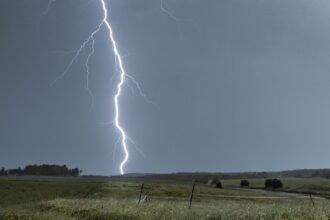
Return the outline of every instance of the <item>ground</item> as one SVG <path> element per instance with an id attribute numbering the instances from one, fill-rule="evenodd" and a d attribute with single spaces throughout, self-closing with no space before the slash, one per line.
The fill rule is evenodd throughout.
<path id="1" fill-rule="evenodd" d="M 220 189 L 197 183 L 191 207 L 189 210 L 189 200 L 192 188 L 192 184 L 185 183 L 145 182 L 144 192 L 142 196 L 142 202 L 138 204 L 141 183 L 134 181 L 120 182 L 113 180 L 88 179 L 84 178 L 25 178 L 0 178 L 0 219 L 144 219 L 193 219 L 203 219 L 207 220 L 228 219 L 330 219 L 330 201 L 320 196 L 312 196 L 308 195 L 258 191 L 237 188 L 240 180 L 229 180 L 223 181 L 224 188 Z M 330 180 L 324 179 L 283 179 L 285 191 L 302 191 L 322 195 L 330 194 Z M 262 187 L 263 180 L 250 180 L 252 187 Z"/>

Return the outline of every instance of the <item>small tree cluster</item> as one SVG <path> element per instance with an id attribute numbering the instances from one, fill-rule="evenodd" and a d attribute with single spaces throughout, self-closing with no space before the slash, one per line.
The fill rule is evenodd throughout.
<path id="1" fill-rule="evenodd" d="M 3 166 L 0 171 L 0 176 L 7 176 L 8 174 L 8 173 Z"/>
<path id="2" fill-rule="evenodd" d="M 274 188 L 272 189 L 282 188 L 283 186 L 283 184 L 281 180 L 277 179 L 266 179 L 265 182 L 265 188 Z"/>
<path id="3" fill-rule="evenodd" d="M 6 169 L 2 167 L 0 171 L 0 176 L 16 175 L 21 176 L 26 175 L 30 175 L 51 176 L 79 176 L 82 171 L 77 168 L 70 169 L 65 165 L 60 166 L 58 165 L 49 165 L 46 164 L 42 165 L 28 165 L 23 169 L 19 168 L 6 170 Z"/>
<path id="4" fill-rule="evenodd" d="M 222 183 L 220 181 L 215 184 L 216 188 L 222 188 Z"/>
<path id="5" fill-rule="evenodd" d="M 220 180 L 218 180 L 220 179 L 215 177 L 211 179 L 208 181 L 209 186 L 210 185 L 215 185 L 216 188 L 222 188 L 222 184 Z"/>
<path id="6" fill-rule="evenodd" d="M 241 180 L 240 185 L 240 187 L 248 187 L 250 184 L 248 180 Z"/>

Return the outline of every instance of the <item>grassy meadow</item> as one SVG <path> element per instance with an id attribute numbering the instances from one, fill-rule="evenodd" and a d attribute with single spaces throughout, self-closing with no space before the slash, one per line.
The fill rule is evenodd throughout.
<path id="1" fill-rule="evenodd" d="M 76 178 L 67 179 L 63 178 L 41 179 L 25 178 L 15 179 L 1 178 L 0 183 L 0 219 L 134 219 L 185 219 L 189 220 L 200 219 L 210 220 L 223 219 L 321 219 L 330 219 L 330 200 L 314 196 L 313 201 L 307 195 L 289 195 L 280 193 L 244 190 L 236 188 L 239 184 L 239 180 L 223 180 L 224 189 L 219 189 L 200 184 L 196 186 L 192 206 L 189 210 L 189 198 L 191 191 L 191 184 L 174 184 L 150 182 L 145 184 L 142 202 L 138 204 L 139 193 L 141 184 L 134 181 L 121 182 L 92 180 Z M 330 181 L 326 179 L 283 179 L 285 190 L 298 189 L 325 193 L 329 192 Z M 251 180 L 251 187 L 261 187 L 264 180 Z"/>

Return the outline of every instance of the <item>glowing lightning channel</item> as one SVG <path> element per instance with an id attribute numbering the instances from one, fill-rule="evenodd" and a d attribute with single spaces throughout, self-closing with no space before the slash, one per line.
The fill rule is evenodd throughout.
<path id="1" fill-rule="evenodd" d="M 126 73 L 124 68 L 123 65 L 122 59 L 117 47 L 117 44 L 114 38 L 113 33 L 112 27 L 108 21 L 108 12 L 104 0 L 101 0 L 102 5 L 104 13 L 103 23 L 104 23 L 109 31 L 109 37 L 111 41 L 113 46 L 113 50 L 115 57 L 117 63 L 120 71 L 120 79 L 118 84 L 117 85 L 117 91 L 114 97 L 115 111 L 115 125 L 121 135 L 121 142 L 125 155 L 123 160 L 120 165 L 120 171 L 123 176 L 124 172 L 124 166 L 127 162 L 129 157 L 129 154 L 127 146 L 127 138 L 126 134 L 124 130 L 121 126 L 119 122 L 120 115 L 119 112 L 119 97 L 121 96 L 122 88 L 125 82 L 126 77 Z"/>
<path id="2" fill-rule="evenodd" d="M 94 102 L 95 98 L 91 90 L 89 84 L 90 86 L 89 79 L 90 73 L 89 68 L 89 64 L 88 66 L 90 59 L 94 53 L 95 51 L 94 44 L 95 46 L 95 40 L 93 35 L 91 38 L 92 42 L 92 46 L 91 46 L 92 48 L 90 52 L 87 57 L 85 65 L 86 69 L 86 87 L 89 94 L 91 98 L 91 104 L 88 114 L 88 116 L 90 116 L 92 109 L 94 105 Z"/>
<path id="3" fill-rule="evenodd" d="M 132 141 L 126 134 L 125 130 L 124 130 L 119 121 L 120 117 L 119 100 L 122 93 L 123 87 L 125 83 L 126 78 L 130 79 L 136 86 L 142 96 L 147 100 L 147 98 L 141 90 L 140 86 L 134 78 L 126 73 L 123 64 L 122 57 L 119 52 L 115 39 L 113 35 L 113 31 L 109 21 L 108 20 L 108 11 L 104 0 L 100 0 L 104 14 L 103 19 L 97 27 L 81 45 L 77 50 L 68 51 L 68 53 L 73 53 L 74 55 L 70 62 L 64 70 L 50 85 L 53 85 L 59 80 L 65 77 L 68 72 L 74 63 L 88 45 L 91 45 L 91 49 L 88 55 L 85 63 L 86 71 L 86 87 L 88 92 L 92 99 L 91 107 L 89 113 L 90 113 L 94 103 L 94 96 L 89 86 L 89 79 L 90 73 L 89 66 L 89 62 L 95 51 L 94 44 L 95 46 L 95 36 L 101 29 L 103 25 L 108 29 L 109 33 L 109 38 L 112 44 L 113 52 L 115 56 L 116 68 L 120 72 L 120 77 L 119 81 L 116 86 L 117 90 L 113 98 L 115 109 L 114 123 L 116 128 L 120 133 L 120 137 L 119 142 L 121 143 L 124 153 L 124 158 L 120 164 L 119 168 L 122 175 L 124 174 L 124 167 L 127 162 L 129 158 L 129 154 L 127 145 L 127 141 Z M 57 0 L 49 0 L 48 6 L 45 12 L 49 12 L 48 11 L 52 3 L 53 3 Z M 118 143 L 116 141 L 115 147 Z"/>
<path id="4" fill-rule="evenodd" d="M 181 19 L 176 17 L 176 16 L 171 13 L 164 5 L 163 0 L 160 0 L 160 8 L 163 12 L 176 21 L 180 21 Z"/>
<path id="5" fill-rule="evenodd" d="M 192 20 L 188 19 L 180 18 L 176 16 L 171 12 L 167 9 L 163 1 L 164 0 L 160 0 L 160 10 L 164 12 L 166 14 L 171 18 L 177 22 L 181 21 L 183 22 L 187 22 Z"/>

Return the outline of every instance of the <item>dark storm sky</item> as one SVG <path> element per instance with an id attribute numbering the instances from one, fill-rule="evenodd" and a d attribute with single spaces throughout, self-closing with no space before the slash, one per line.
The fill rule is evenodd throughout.
<path id="1" fill-rule="evenodd" d="M 107 0 L 107 4 L 116 39 L 128 73 L 135 76 L 144 92 L 155 104 L 150 104 L 141 97 L 136 89 L 134 93 L 126 85 L 120 102 L 122 123 L 127 132 L 143 153 L 136 150 L 130 142 L 130 159 L 126 167 L 126 172 L 226 171 L 279 170 L 285 169 L 330 167 L 330 3 L 326 0 L 248 0 L 164 0 L 164 7 L 185 21 L 175 21 L 160 9 L 160 0 Z M 90 87 L 95 97 L 95 104 L 89 117 L 88 115 L 91 99 L 86 89 L 86 74 L 85 63 L 90 47 L 86 48 L 65 77 L 52 86 L 53 80 L 63 72 L 73 55 L 64 51 L 77 49 L 100 22 L 103 16 L 100 3 L 96 0 L 56 0 L 46 14 L 47 0 L 0 0 L 0 166 L 13 167 L 45 163 L 65 164 L 83 169 L 85 174 L 117 174 L 119 163 L 123 156 L 119 147 L 114 155 L 114 144 L 119 136 L 111 124 L 105 123 L 112 120 L 114 113 L 113 100 L 117 78 L 112 50 L 105 28 L 96 37 L 95 54 L 90 61 Z"/>

